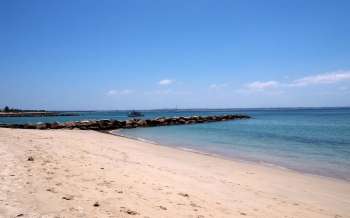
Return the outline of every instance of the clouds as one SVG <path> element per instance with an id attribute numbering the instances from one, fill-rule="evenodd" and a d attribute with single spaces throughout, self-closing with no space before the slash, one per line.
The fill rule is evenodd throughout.
<path id="1" fill-rule="evenodd" d="M 336 72 L 328 73 L 305 77 L 294 81 L 290 84 L 288 85 L 293 86 L 305 86 L 312 85 L 325 84 L 329 84 L 336 83 L 348 80 L 350 80 L 350 71 L 338 71 Z"/>
<path id="2" fill-rule="evenodd" d="M 111 89 L 113 90 L 109 90 L 106 94 L 110 96 L 123 95 L 128 95 L 134 93 L 134 91 L 129 89 L 117 90 Z"/>
<path id="3" fill-rule="evenodd" d="M 350 81 L 350 71 L 335 71 L 335 72 L 313 75 L 297 79 L 292 81 L 282 82 L 272 80 L 270 81 L 256 81 L 249 83 L 244 86 L 244 90 L 247 91 L 267 91 L 276 90 L 276 88 L 283 88 L 304 87 L 317 85 L 334 84 L 346 81 Z"/>
<path id="4" fill-rule="evenodd" d="M 113 89 L 106 91 L 106 95 L 111 99 L 116 101 L 122 99 L 126 101 L 132 99 L 143 102 L 151 107 L 151 104 L 172 106 L 177 105 L 199 105 L 204 106 L 219 105 L 223 107 L 245 105 L 258 106 L 306 106 L 339 105 L 348 103 L 348 96 L 350 92 L 350 71 L 336 71 L 317 74 L 311 74 L 304 76 L 297 77 L 290 75 L 288 78 L 282 75 L 280 80 L 273 78 L 265 80 L 260 79 L 248 81 L 244 81 L 239 78 L 228 80 L 225 77 L 218 80 L 210 78 L 201 84 L 197 80 L 194 84 L 193 81 L 184 81 L 178 78 L 174 79 L 153 80 L 148 83 L 138 84 L 128 84 L 128 86 L 117 89 Z"/>
<path id="5" fill-rule="evenodd" d="M 167 86 L 172 84 L 176 81 L 169 79 L 164 79 L 162 80 L 161 80 L 157 83 L 162 86 Z"/>
<path id="6" fill-rule="evenodd" d="M 269 81 L 263 82 L 259 81 L 255 81 L 255 82 L 250 83 L 245 86 L 245 88 L 251 91 L 261 91 L 278 87 L 280 84 L 279 82 L 275 81 Z"/>
<path id="7" fill-rule="evenodd" d="M 208 87 L 211 89 L 219 89 L 228 87 L 230 85 L 227 83 L 223 83 L 219 84 L 213 83 L 215 84 L 212 84 Z"/>

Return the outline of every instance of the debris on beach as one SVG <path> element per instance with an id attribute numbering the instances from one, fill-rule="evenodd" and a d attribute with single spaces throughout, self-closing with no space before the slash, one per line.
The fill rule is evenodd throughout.
<path id="1" fill-rule="evenodd" d="M 138 215 L 139 213 L 135 211 L 128 209 L 127 209 L 124 207 L 119 207 L 121 208 L 120 212 L 122 212 L 126 213 L 130 215 Z"/>
<path id="2" fill-rule="evenodd" d="M 167 210 L 167 208 L 161 205 L 160 206 L 159 205 L 160 209 L 165 210 Z"/>
<path id="3" fill-rule="evenodd" d="M 71 200 L 75 197 L 71 195 L 66 195 L 68 196 L 63 196 L 62 199 L 67 200 Z"/>
<path id="4" fill-rule="evenodd" d="M 185 197 L 189 197 L 190 196 L 186 193 L 180 193 L 182 192 L 178 193 L 178 195 Z"/>

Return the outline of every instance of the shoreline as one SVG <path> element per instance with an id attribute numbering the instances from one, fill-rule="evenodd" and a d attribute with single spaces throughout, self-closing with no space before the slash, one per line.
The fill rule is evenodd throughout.
<path id="1" fill-rule="evenodd" d="M 0 112 L 0 117 L 38 117 L 49 117 L 66 116 L 79 116 L 79 114 L 75 113 L 56 112 L 48 111 L 44 111 L 28 112 L 22 111 L 20 112 Z"/>
<path id="2" fill-rule="evenodd" d="M 336 180 L 337 182 L 337 180 L 350 183 L 350 178 L 348 179 L 340 177 L 323 175 L 290 168 L 276 164 L 271 163 L 262 161 L 256 161 L 248 159 L 241 158 L 222 155 L 221 154 L 205 152 L 203 151 L 190 148 L 188 148 L 181 146 L 175 146 L 163 144 L 153 141 L 141 138 L 125 135 L 120 133 L 121 129 L 116 129 L 118 130 L 112 130 L 104 132 L 101 133 L 105 133 L 110 134 L 118 137 L 123 137 L 128 139 L 151 144 L 163 147 L 173 148 L 174 149 L 192 153 L 221 159 L 231 161 L 238 163 L 242 163 L 271 168 L 275 169 L 284 170 L 294 173 L 297 173 L 308 176 L 313 176 L 325 179 Z M 116 134 L 115 134 L 111 132 L 116 132 Z"/>
<path id="3" fill-rule="evenodd" d="M 6 217 L 14 217 L 19 215 L 23 217 L 145 217 L 294 217 L 329 217 L 346 218 L 350 212 L 350 183 L 345 181 L 315 176 L 266 166 L 223 159 L 219 157 L 209 156 L 170 147 L 152 144 L 114 135 L 94 131 L 74 130 L 37 130 L 0 128 L 0 182 L 0 214 Z"/>

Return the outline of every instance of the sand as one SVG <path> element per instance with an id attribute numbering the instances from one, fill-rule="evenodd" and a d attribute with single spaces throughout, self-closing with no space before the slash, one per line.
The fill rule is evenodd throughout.
<path id="1" fill-rule="evenodd" d="M 0 217 L 145 217 L 286 217 L 330 217 L 335 218 L 350 217 L 350 183 L 345 181 L 305 174 L 277 168 L 219 158 L 152 144 L 92 131 L 70 130 L 25 130 L 0 128 Z"/>

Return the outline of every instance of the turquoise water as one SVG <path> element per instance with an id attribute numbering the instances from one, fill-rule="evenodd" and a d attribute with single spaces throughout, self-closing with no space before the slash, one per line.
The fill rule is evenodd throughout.
<path id="1" fill-rule="evenodd" d="M 133 129 L 121 130 L 121 134 L 132 137 L 145 139 L 166 145 L 196 150 L 208 153 L 221 155 L 229 158 L 233 158 L 275 165 L 307 173 L 333 177 L 350 180 L 350 109 L 325 109 L 303 110 L 256 110 L 244 111 L 255 119 L 212 123 L 184 126 L 175 126 Z"/>
<path id="2" fill-rule="evenodd" d="M 350 180 L 350 108 L 334 108 L 332 109 L 268 109 L 196 111 L 145 111 L 145 118 L 152 118 L 160 116 L 176 116 L 207 115 L 231 113 L 242 113 L 252 115 L 254 119 L 190 125 L 144 128 L 117 130 L 122 134 L 130 137 L 143 139 L 170 146 L 185 148 L 213 154 L 221 155 L 225 157 L 276 165 L 282 167 L 308 173 Z M 127 119 L 126 112 L 107 112 L 80 112 L 81 116 L 71 117 L 21 118 L 0 118 L 0 122 L 7 123 L 47 122 L 92 119 Z"/>

